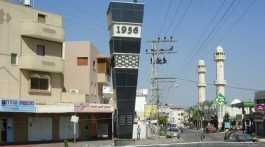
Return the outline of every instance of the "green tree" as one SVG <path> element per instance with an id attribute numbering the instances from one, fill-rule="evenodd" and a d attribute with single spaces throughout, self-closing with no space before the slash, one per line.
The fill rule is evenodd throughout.
<path id="1" fill-rule="evenodd" d="M 160 116 L 159 119 L 159 123 L 160 125 L 164 125 L 168 124 L 168 116 Z"/>
<path id="2" fill-rule="evenodd" d="M 194 126 L 195 125 L 197 127 L 198 127 L 198 123 L 200 123 L 205 114 L 205 111 L 208 111 L 205 109 L 209 109 L 213 107 L 214 106 L 214 102 L 212 101 L 206 101 L 200 104 L 198 104 L 187 109 L 186 112 L 188 113 L 189 119 L 188 118 L 189 122 L 192 122 Z"/>

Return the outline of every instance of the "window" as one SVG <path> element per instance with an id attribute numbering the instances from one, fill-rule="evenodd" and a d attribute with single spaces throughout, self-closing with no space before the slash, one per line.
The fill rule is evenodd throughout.
<path id="1" fill-rule="evenodd" d="M 264 104 L 265 103 L 265 99 L 256 99 L 256 103 L 259 104 Z"/>
<path id="2" fill-rule="evenodd" d="M 46 23 L 46 15 L 42 14 L 38 14 L 38 23 Z"/>
<path id="3" fill-rule="evenodd" d="M 96 63 L 94 59 L 93 64 L 93 71 L 96 71 Z"/>
<path id="4" fill-rule="evenodd" d="M 36 54 L 40 56 L 45 56 L 45 46 L 43 45 L 37 45 Z"/>
<path id="5" fill-rule="evenodd" d="M 88 65 L 88 57 L 78 57 L 77 60 L 77 65 Z"/>
<path id="6" fill-rule="evenodd" d="M 17 54 L 15 53 L 11 53 L 11 64 L 13 65 L 17 65 Z"/>
<path id="7" fill-rule="evenodd" d="M 50 89 L 50 77 L 47 75 L 43 75 L 35 74 L 31 76 L 30 81 L 30 89 L 36 91 L 34 90 L 41 91 L 49 91 Z"/>

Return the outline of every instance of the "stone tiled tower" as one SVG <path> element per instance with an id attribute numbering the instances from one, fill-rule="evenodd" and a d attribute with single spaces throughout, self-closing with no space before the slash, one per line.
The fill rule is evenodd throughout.
<path id="1" fill-rule="evenodd" d="M 109 7 L 107 12 L 108 22 L 108 28 L 110 32 L 111 38 L 109 43 L 110 47 L 110 52 L 112 59 L 112 76 L 114 92 L 114 98 L 116 102 L 115 125 L 115 135 L 119 138 L 132 138 L 133 125 L 135 110 L 135 101 L 137 85 L 138 73 L 139 60 L 139 56 L 141 44 L 141 28 L 143 21 L 143 17 L 144 5 L 139 3 L 127 2 L 110 2 Z"/>

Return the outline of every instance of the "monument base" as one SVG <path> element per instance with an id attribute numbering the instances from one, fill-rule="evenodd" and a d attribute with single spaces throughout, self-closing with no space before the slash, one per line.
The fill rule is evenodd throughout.
<path id="1" fill-rule="evenodd" d="M 131 145 L 135 145 L 135 139 L 114 139 L 114 146 L 124 146 Z"/>

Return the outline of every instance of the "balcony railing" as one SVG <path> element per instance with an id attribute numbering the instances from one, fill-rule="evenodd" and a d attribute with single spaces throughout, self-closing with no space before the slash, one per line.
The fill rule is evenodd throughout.
<path id="1" fill-rule="evenodd" d="M 62 42 L 64 41 L 64 31 L 63 27 L 60 27 L 46 24 L 33 22 L 22 22 L 22 26 L 21 31 L 22 31 L 22 35 L 35 38 L 43 39 L 51 41 Z"/>
<path id="2" fill-rule="evenodd" d="M 64 60 L 61 58 L 57 57 L 53 57 L 37 56 L 23 56 L 20 58 L 19 65 L 21 69 L 25 69 L 37 71 L 51 72 L 58 73 L 62 73 L 64 69 Z"/>

